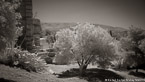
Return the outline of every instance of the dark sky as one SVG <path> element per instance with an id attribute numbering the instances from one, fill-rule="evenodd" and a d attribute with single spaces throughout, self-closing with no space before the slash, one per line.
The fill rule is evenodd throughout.
<path id="1" fill-rule="evenodd" d="M 113 26 L 124 27 L 128 27 L 132 25 L 145 28 L 145 0 L 33 0 L 33 13 L 37 12 L 37 18 L 38 18 L 43 22 L 87 22 L 101 24 L 109 25 Z"/>

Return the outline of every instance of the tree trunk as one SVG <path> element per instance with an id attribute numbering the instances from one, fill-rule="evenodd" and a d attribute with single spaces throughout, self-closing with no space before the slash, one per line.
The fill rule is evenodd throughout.
<path id="1" fill-rule="evenodd" d="M 118 69 L 121 69 L 121 64 L 119 64 L 118 67 Z"/>
<path id="2" fill-rule="evenodd" d="M 138 72 L 138 68 L 136 68 L 136 72 Z"/>
<path id="3" fill-rule="evenodd" d="M 86 75 L 85 74 L 87 68 L 87 65 L 81 65 L 79 69 L 80 71 L 80 76 Z"/>

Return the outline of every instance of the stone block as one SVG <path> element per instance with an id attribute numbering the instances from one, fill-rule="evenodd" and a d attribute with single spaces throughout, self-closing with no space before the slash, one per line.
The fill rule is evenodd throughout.
<path id="1" fill-rule="evenodd" d="M 32 5 L 28 5 L 24 8 L 29 9 L 33 10 L 32 9 Z"/>
<path id="2" fill-rule="evenodd" d="M 33 24 L 28 24 L 26 25 L 27 29 L 25 30 L 33 30 L 34 28 Z"/>
<path id="3" fill-rule="evenodd" d="M 24 3 L 29 2 L 33 3 L 32 2 L 32 0 L 23 0 Z"/>
<path id="4" fill-rule="evenodd" d="M 32 12 L 30 13 L 26 13 L 26 17 L 28 18 L 32 18 Z"/>
<path id="5" fill-rule="evenodd" d="M 30 9 L 26 9 L 26 13 L 32 13 L 32 10 Z"/>
<path id="6" fill-rule="evenodd" d="M 33 19 L 33 24 L 36 25 L 40 25 L 40 20 L 38 19 Z"/>
<path id="7" fill-rule="evenodd" d="M 25 4 L 28 5 L 32 5 L 32 2 L 30 1 L 26 1 Z"/>
<path id="8" fill-rule="evenodd" d="M 26 21 L 27 24 L 32 24 L 33 26 L 33 19 L 31 18 L 27 18 Z"/>

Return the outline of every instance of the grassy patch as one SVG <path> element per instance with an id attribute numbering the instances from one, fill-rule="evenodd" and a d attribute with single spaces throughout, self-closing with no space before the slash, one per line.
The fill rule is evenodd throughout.
<path id="1" fill-rule="evenodd" d="M 128 73 L 130 74 L 128 75 L 131 75 L 142 78 L 145 78 L 145 73 L 140 72 L 136 72 L 132 71 Z"/>
<path id="2" fill-rule="evenodd" d="M 89 82 L 94 82 L 95 80 L 95 82 L 99 81 L 104 82 L 106 78 L 107 79 L 125 79 L 123 77 L 119 75 L 114 72 L 108 70 L 100 69 L 93 68 L 89 69 L 86 70 L 86 74 L 82 77 L 79 77 L 79 73 L 79 69 L 75 68 L 76 69 L 67 70 L 69 71 L 62 72 L 62 74 L 59 74 L 59 78 L 67 78 L 74 77 L 78 77 L 82 79 L 84 79 L 88 81 Z"/>

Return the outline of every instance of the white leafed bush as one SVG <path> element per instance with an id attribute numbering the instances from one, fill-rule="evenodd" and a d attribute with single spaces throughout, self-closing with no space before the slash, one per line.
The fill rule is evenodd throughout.
<path id="1" fill-rule="evenodd" d="M 66 58 L 65 59 L 67 58 L 67 60 L 66 62 L 73 60 L 73 61 L 77 61 L 77 62 L 80 67 L 80 71 L 82 74 L 84 69 L 85 70 L 87 68 L 88 64 L 93 63 L 91 62 L 99 64 L 101 67 L 105 67 L 110 64 L 110 61 L 112 61 L 115 54 L 114 55 L 114 51 L 115 53 L 113 45 L 112 46 L 111 42 L 113 39 L 107 31 L 100 27 L 96 27 L 93 25 L 89 23 L 83 23 L 81 24 L 76 25 L 78 26 L 73 27 L 70 29 L 66 29 L 60 30 L 60 31 L 56 33 L 56 43 L 55 41 L 54 46 L 58 51 L 58 55 L 62 55 Z M 63 61 L 63 58 L 62 59 Z"/>

